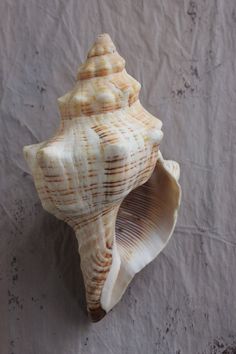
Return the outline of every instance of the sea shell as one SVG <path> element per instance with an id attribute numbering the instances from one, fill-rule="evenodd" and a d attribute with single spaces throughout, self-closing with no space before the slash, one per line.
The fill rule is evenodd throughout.
<path id="1" fill-rule="evenodd" d="M 139 100 L 140 84 L 125 71 L 125 61 L 118 53 L 108 34 L 99 35 L 88 54 L 87 59 L 79 68 L 75 87 L 58 100 L 61 119 L 60 127 L 54 137 L 39 144 L 24 147 L 24 154 L 33 176 L 36 187 L 44 209 L 66 222 L 74 229 L 78 240 L 82 271 L 85 284 L 87 307 L 93 321 L 99 321 L 121 298 L 133 276 L 154 259 L 167 243 L 174 229 L 180 200 L 179 167 L 176 162 L 164 160 L 159 150 L 159 145 L 163 135 L 161 129 L 162 123 L 143 108 Z"/>

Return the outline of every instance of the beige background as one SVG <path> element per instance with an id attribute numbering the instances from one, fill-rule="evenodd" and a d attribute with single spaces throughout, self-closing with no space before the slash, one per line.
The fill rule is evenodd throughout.
<path id="1" fill-rule="evenodd" d="M 1 112 L 0 131 L 1 186 L 0 195 L 1 234 L 0 239 L 0 354 L 75 354 L 79 353 L 170 354 L 236 353 L 236 241 L 235 237 L 236 221 L 236 160 L 236 4 L 234 0 L 197 0 L 193 1 L 173 0 L 70 0 L 66 1 L 58 0 L 3 0 L 0 4 L 0 108 Z M 162 150 L 164 157 L 178 160 L 181 166 L 182 203 L 176 231 L 164 252 L 135 278 L 122 300 L 105 319 L 95 325 L 89 322 L 86 313 L 76 240 L 70 228 L 44 211 L 41 206 L 22 154 L 22 146 L 42 141 L 52 135 L 59 123 L 56 98 L 64 94 L 74 83 L 77 69 L 97 35 L 103 32 L 109 32 L 121 55 L 126 59 L 128 72 L 142 83 L 141 100 L 145 107 L 163 121 L 164 136 Z"/>

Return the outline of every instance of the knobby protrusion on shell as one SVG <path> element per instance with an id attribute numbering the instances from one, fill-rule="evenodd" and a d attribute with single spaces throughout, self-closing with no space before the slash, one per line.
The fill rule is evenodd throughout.
<path id="1" fill-rule="evenodd" d="M 109 112 L 132 105 L 138 98 L 141 85 L 135 79 L 128 75 L 125 69 L 125 60 L 118 54 L 114 45 L 108 34 L 103 34 L 98 37 L 94 45 L 89 52 L 87 59 L 79 68 L 77 76 L 77 83 L 74 88 L 64 96 L 58 99 L 59 106 L 62 119 L 69 119 L 80 116 L 89 116 Z"/>
<path id="2" fill-rule="evenodd" d="M 143 108 L 139 101 L 140 84 L 126 72 L 124 59 L 119 55 L 108 34 L 99 35 L 88 54 L 87 59 L 79 68 L 75 87 L 58 100 L 62 120 L 60 128 L 54 137 L 42 143 L 25 147 L 24 154 L 31 170 L 38 193 L 44 208 L 73 227 L 78 241 L 82 272 L 84 278 L 88 311 L 93 321 L 98 321 L 119 301 L 135 274 L 155 258 L 167 243 L 174 229 L 180 200 L 179 167 L 176 162 L 164 160 L 159 150 L 159 145 L 163 136 L 161 129 L 162 123 Z"/>

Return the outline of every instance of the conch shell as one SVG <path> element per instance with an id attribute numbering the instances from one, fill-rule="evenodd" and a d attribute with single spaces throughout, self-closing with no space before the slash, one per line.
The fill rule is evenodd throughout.
<path id="1" fill-rule="evenodd" d="M 176 222 L 177 212 L 180 203 L 179 166 L 176 162 L 164 160 L 159 150 L 159 145 L 163 135 L 161 129 L 162 123 L 143 108 L 139 100 L 140 84 L 125 71 L 125 61 L 118 53 L 108 34 L 103 34 L 98 36 L 88 54 L 87 59 L 79 68 L 75 87 L 58 100 L 61 117 L 60 127 L 54 137 L 39 144 L 24 147 L 24 154 L 33 176 L 36 187 L 44 209 L 66 222 L 74 229 L 78 241 L 81 260 L 81 267 L 85 284 L 87 307 L 93 321 L 98 321 L 119 301 L 135 274 L 153 260 L 166 245 L 173 231 Z"/>

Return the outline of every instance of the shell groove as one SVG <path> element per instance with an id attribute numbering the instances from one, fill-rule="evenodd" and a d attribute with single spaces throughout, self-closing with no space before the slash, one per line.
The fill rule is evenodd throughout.
<path id="1" fill-rule="evenodd" d="M 73 89 L 57 100 L 61 116 L 61 124 L 56 134 L 50 139 L 42 143 L 24 147 L 24 153 L 34 179 L 35 185 L 44 208 L 49 212 L 68 223 L 75 231 L 78 241 L 81 265 L 86 291 L 87 307 L 93 321 L 98 321 L 119 301 L 135 274 L 155 258 L 165 246 L 173 231 L 180 201 L 179 168 L 178 163 L 164 160 L 159 150 L 159 146 L 163 136 L 161 129 L 162 123 L 143 108 L 139 100 L 140 84 L 125 71 L 125 61 L 117 52 L 115 46 L 107 33 L 99 36 L 89 52 L 85 63 L 80 66 L 77 76 L 77 81 Z"/>

